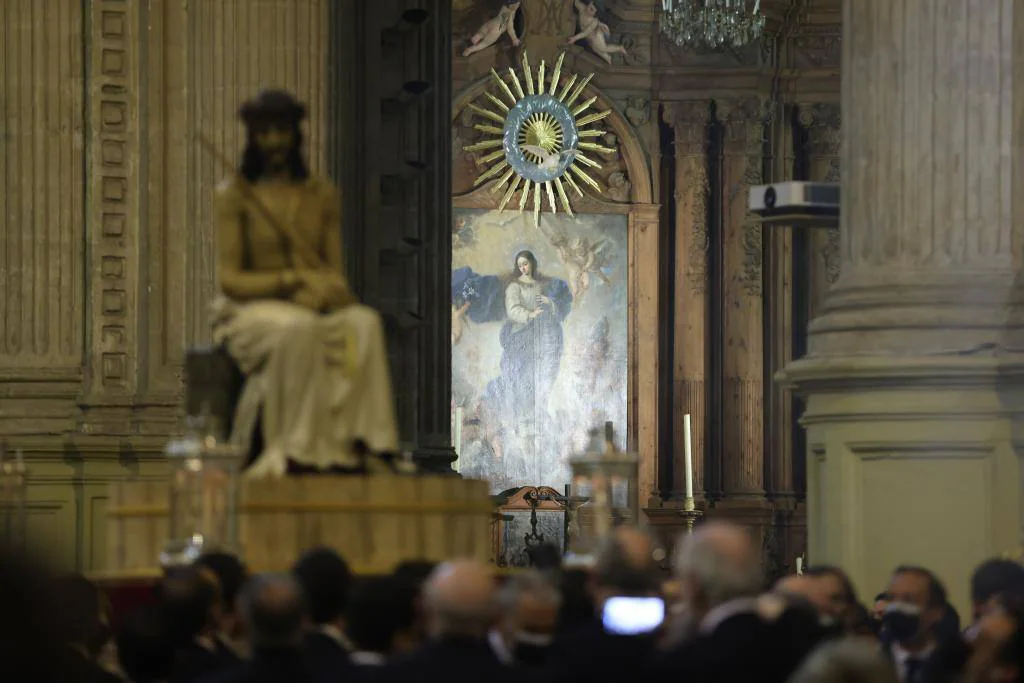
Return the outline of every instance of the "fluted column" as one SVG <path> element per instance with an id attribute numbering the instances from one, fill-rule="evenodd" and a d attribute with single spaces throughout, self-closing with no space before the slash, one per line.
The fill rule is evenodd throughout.
<path id="1" fill-rule="evenodd" d="M 4 49 L 4 68 L 0 68 L 0 98 L 4 112 L 3 131 L 0 140 L 0 240 L 0 394 L 21 400 L 4 403 L 3 414 L 18 432 L 38 427 L 43 431 L 68 429 L 73 411 L 56 407 L 56 398 L 72 403 L 84 375 L 81 368 L 88 288 L 82 286 L 86 246 L 86 219 L 82 212 L 86 190 L 85 154 L 82 139 L 86 118 L 82 85 L 87 67 L 83 57 L 85 18 L 80 0 L 56 0 L 47 4 L 26 0 L 11 0 L 0 3 L 0 43 Z M 108 270 L 113 278 L 118 272 L 113 262 Z"/>
<path id="2" fill-rule="evenodd" d="M 798 119 L 807 132 L 807 145 L 805 150 L 808 166 L 808 178 L 813 181 L 835 183 L 840 182 L 840 163 L 841 125 L 840 107 L 838 103 L 814 103 L 799 105 Z M 840 232 L 837 226 L 826 230 L 811 230 L 809 237 L 809 281 L 811 291 L 809 297 L 809 318 L 813 319 L 820 311 L 826 295 L 840 275 Z"/>
<path id="3" fill-rule="evenodd" d="M 696 498 L 703 498 L 708 419 L 706 381 L 708 291 L 708 209 L 709 189 L 708 166 L 708 127 L 710 116 L 710 100 L 676 102 L 665 110 L 665 121 L 674 128 L 675 156 L 675 238 L 674 311 L 673 417 L 674 493 L 681 494 L 685 491 L 684 438 L 683 415 L 692 415 L 693 490 Z"/>
<path id="4" fill-rule="evenodd" d="M 786 378 L 807 396 L 809 560 L 843 565 L 863 591 L 882 586 L 894 564 L 909 561 L 936 569 L 961 612 L 969 606 L 966 589 L 972 567 L 983 559 L 1018 548 L 1022 509 L 1020 448 L 1024 440 L 1024 357 L 1021 272 L 1024 181 L 1024 132 L 1019 125 L 1024 97 L 1024 5 L 1014 0 L 845 0 L 843 5 L 842 124 L 842 204 L 840 230 L 840 271 L 809 331 L 809 354 L 786 369 Z"/>
<path id="5" fill-rule="evenodd" d="M 724 130 L 722 176 L 723 299 L 721 303 L 724 331 L 723 352 L 723 424 L 719 426 L 723 435 L 723 492 L 726 497 L 739 498 L 763 497 L 764 490 L 763 375 L 764 371 L 763 340 L 762 237 L 760 223 L 749 215 L 747 209 L 747 188 L 761 182 L 763 177 L 763 149 L 766 111 L 760 98 L 717 102 L 717 114 Z"/>
<path id="6" fill-rule="evenodd" d="M 852 352 L 861 345 L 842 330 L 869 322 L 881 328 L 871 345 L 896 352 L 915 352 L 923 347 L 952 354 L 995 340 L 1004 326 L 1006 297 L 1014 287 L 1014 247 L 1011 176 L 1015 78 L 1012 55 L 1014 0 L 947 0 L 935 3 L 869 1 L 845 3 L 843 54 L 844 191 L 841 272 L 821 318 L 812 324 L 811 352 Z M 938 327 L 947 331 L 940 339 L 930 332 Z"/>

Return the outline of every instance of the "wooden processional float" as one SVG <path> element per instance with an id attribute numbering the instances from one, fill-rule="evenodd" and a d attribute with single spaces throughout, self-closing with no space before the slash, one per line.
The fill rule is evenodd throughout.
<path id="1" fill-rule="evenodd" d="M 486 482 L 447 475 L 410 473 L 411 465 L 389 474 L 347 475 L 322 474 L 256 478 L 247 478 L 242 468 L 249 455 L 223 439 L 221 426 L 229 422 L 232 406 L 230 372 L 218 350 L 193 350 L 186 361 L 189 383 L 187 412 L 194 415 L 185 436 L 170 443 L 166 450 L 170 473 L 167 479 L 111 483 L 107 514 L 107 557 L 105 574 L 117 577 L 145 576 L 159 573 L 163 567 L 189 563 L 205 551 L 224 550 L 241 554 L 252 571 L 286 571 L 303 550 L 317 545 L 335 548 L 358 573 L 386 573 L 405 560 L 441 561 L 458 558 L 491 560 L 491 529 L 493 510 Z"/>

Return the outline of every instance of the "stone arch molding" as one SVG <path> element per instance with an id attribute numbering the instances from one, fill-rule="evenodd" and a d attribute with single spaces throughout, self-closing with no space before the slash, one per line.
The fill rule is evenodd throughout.
<path id="1" fill-rule="evenodd" d="M 609 109 L 613 112 L 606 120 L 610 129 L 618 138 L 620 151 L 631 183 L 630 196 L 630 204 L 650 204 L 653 200 L 653 189 L 649 158 L 637 133 L 617 106 L 598 89 L 589 85 L 585 91 L 585 97 L 596 96 L 595 109 Z M 455 124 L 470 102 L 477 102 L 490 83 L 490 76 L 485 76 L 462 90 L 453 100 L 451 126 Z M 489 183 L 484 183 L 482 186 L 457 196 L 464 198 L 470 197 L 486 190 Z M 599 202 L 602 197 L 595 197 Z"/>

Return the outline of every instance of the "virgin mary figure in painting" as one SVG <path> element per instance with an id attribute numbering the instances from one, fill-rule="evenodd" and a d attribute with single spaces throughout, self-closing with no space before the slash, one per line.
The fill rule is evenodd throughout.
<path id="1" fill-rule="evenodd" d="M 500 332 L 502 351 L 500 385 L 492 387 L 503 396 L 516 424 L 538 422 L 547 412 L 547 402 L 559 370 L 563 347 L 562 323 L 572 307 L 572 296 L 564 280 L 541 276 L 534 253 L 524 250 L 516 254 L 511 281 L 506 285 L 504 296 L 506 320 Z"/>
<path id="2" fill-rule="evenodd" d="M 539 444 L 548 442 L 547 435 L 556 431 L 548 402 L 560 370 L 563 354 L 563 322 L 572 310 L 573 297 L 566 280 L 542 275 L 534 252 L 523 250 L 514 256 L 511 272 L 499 275 L 480 275 L 467 266 L 453 270 L 452 306 L 467 323 L 502 323 L 496 331 L 501 349 L 498 376 L 491 378 L 475 402 L 481 427 L 486 429 L 492 464 L 487 467 L 492 477 L 499 469 L 503 480 L 519 483 L 538 480 L 546 456 Z"/>

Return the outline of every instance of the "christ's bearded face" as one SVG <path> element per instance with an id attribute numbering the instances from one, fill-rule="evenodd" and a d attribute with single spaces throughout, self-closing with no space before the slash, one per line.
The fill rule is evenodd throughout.
<path id="1" fill-rule="evenodd" d="M 278 125 L 270 125 L 256 132 L 255 137 L 256 143 L 263 154 L 268 166 L 279 168 L 286 164 L 289 152 L 294 144 L 294 134 L 290 128 Z"/>
<path id="2" fill-rule="evenodd" d="M 517 266 L 521 274 L 529 276 L 533 274 L 532 271 L 532 265 L 529 259 L 525 257 L 520 257 L 517 262 Z"/>

